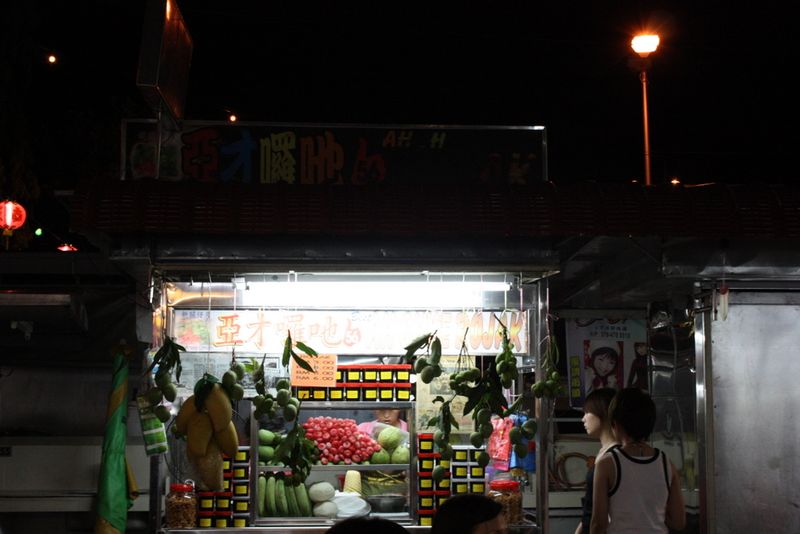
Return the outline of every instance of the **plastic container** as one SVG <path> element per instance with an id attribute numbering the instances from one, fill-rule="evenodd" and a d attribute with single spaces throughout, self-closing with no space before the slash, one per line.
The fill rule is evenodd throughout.
<path id="1" fill-rule="evenodd" d="M 249 497 L 249 480 L 244 480 L 240 481 L 234 480 L 232 484 L 232 492 L 233 496 L 240 497 Z"/>
<path id="2" fill-rule="evenodd" d="M 451 467 L 451 471 L 454 478 L 467 478 L 469 473 L 469 465 L 452 464 Z"/>
<path id="3" fill-rule="evenodd" d="M 453 456 L 452 460 L 454 463 L 459 462 L 467 462 L 469 458 L 469 451 L 464 448 L 459 448 L 453 447 Z"/>
<path id="4" fill-rule="evenodd" d="M 481 494 L 485 493 L 485 482 L 482 480 L 469 480 L 469 493 L 476 493 Z"/>
<path id="5" fill-rule="evenodd" d="M 197 492 L 196 494 L 198 505 L 198 509 L 201 511 L 214 511 L 216 494 L 215 492 Z"/>
<path id="6" fill-rule="evenodd" d="M 485 478 L 485 469 L 479 465 L 469 465 L 469 478 Z"/>
<path id="7" fill-rule="evenodd" d="M 400 401 L 409 401 L 411 398 L 411 383 L 395 383 L 394 388 L 395 400 Z"/>
<path id="8" fill-rule="evenodd" d="M 362 392 L 361 397 L 363 401 L 373 402 L 378 400 L 378 383 L 364 383 L 361 384 Z"/>
<path id="9" fill-rule="evenodd" d="M 477 463 L 478 461 L 478 455 L 486 449 L 482 448 L 474 449 L 476 448 L 470 448 L 469 451 L 469 460 L 467 460 L 471 463 Z"/>
<path id="10" fill-rule="evenodd" d="M 418 510 L 432 510 L 435 506 L 435 500 L 434 491 L 420 491 L 417 493 L 418 497 Z"/>
<path id="11" fill-rule="evenodd" d="M 395 379 L 395 371 L 392 365 L 384 365 L 379 368 L 377 380 L 382 383 L 393 383 Z"/>
<path id="12" fill-rule="evenodd" d="M 522 497 L 519 482 L 512 480 L 495 480 L 489 483 L 489 491 L 486 495 L 502 505 L 507 525 L 516 525 L 522 523 L 523 518 Z"/>
<path id="13" fill-rule="evenodd" d="M 235 480 L 249 480 L 249 464 L 234 464 L 232 471 L 232 478 Z"/>
<path id="14" fill-rule="evenodd" d="M 418 510 L 419 522 L 419 526 L 432 526 L 433 521 L 433 517 L 435 513 L 435 510 Z"/>
<path id="15" fill-rule="evenodd" d="M 198 512 L 198 527 L 203 528 L 213 528 L 214 524 L 214 512 Z"/>
<path id="16" fill-rule="evenodd" d="M 362 381 L 363 377 L 363 368 L 360 366 L 341 366 L 344 368 L 345 376 L 345 381 L 351 383 L 357 383 Z"/>
<path id="17" fill-rule="evenodd" d="M 434 491 L 434 483 L 431 472 L 420 472 L 417 479 L 419 491 Z"/>
<path id="18" fill-rule="evenodd" d="M 435 507 L 437 508 L 441 507 L 444 502 L 450 497 L 450 491 L 436 491 L 435 494 Z"/>
<path id="19" fill-rule="evenodd" d="M 215 511 L 231 511 L 232 504 L 230 492 L 215 492 Z"/>
<path id="20" fill-rule="evenodd" d="M 422 434 L 418 434 L 418 439 L 419 451 L 423 453 L 432 453 L 434 448 L 433 437 L 433 433 L 424 433 Z"/>
<path id="21" fill-rule="evenodd" d="M 329 388 L 329 399 L 332 401 L 339 401 L 344 400 L 345 394 L 345 390 L 341 384 L 337 383 L 336 387 Z"/>
<path id="22" fill-rule="evenodd" d="M 214 512 L 214 528 L 228 528 L 233 526 L 233 516 L 232 512 Z"/>
<path id="23" fill-rule="evenodd" d="M 232 499 L 232 509 L 235 514 L 242 513 L 248 513 L 250 510 L 250 502 L 249 498 L 244 498 L 238 497 Z"/>
<path id="24" fill-rule="evenodd" d="M 410 382 L 411 365 L 409 364 L 396 364 L 395 381 L 398 382 Z"/>
<path id="25" fill-rule="evenodd" d="M 453 479 L 451 483 L 451 491 L 454 495 L 461 494 L 469 493 L 469 481 L 466 479 Z"/>
<path id="26" fill-rule="evenodd" d="M 361 388 L 359 383 L 348 383 L 343 384 L 345 393 L 345 400 L 350 401 L 357 401 L 361 400 Z"/>
<path id="27" fill-rule="evenodd" d="M 250 519 L 249 514 L 233 514 L 233 521 L 232 526 L 236 528 L 247 527 Z"/>
<path id="28" fill-rule="evenodd" d="M 377 382 L 379 374 L 379 366 L 368 366 L 363 367 L 362 375 L 362 379 L 366 382 Z"/>
<path id="29" fill-rule="evenodd" d="M 170 484 L 170 491 L 166 497 L 165 507 L 167 528 L 195 528 L 197 521 L 197 511 L 198 505 L 192 484 Z"/>
<path id="30" fill-rule="evenodd" d="M 431 472 L 436 465 L 436 457 L 439 454 L 431 453 L 418 453 L 418 471 L 423 472 Z"/>
<path id="31" fill-rule="evenodd" d="M 235 458 L 233 459 L 235 463 L 244 463 L 249 462 L 250 458 L 250 446 L 240 446 L 237 451 Z"/>
<path id="32" fill-rule="evenodd" d="M 395 390 L 394 385 L 387 385 L 383 383 L 379 383 L 378 392 L 379 400 L 384 401 L 395 401 Z"/>
<path id="33" fill-rule="evenodd" d="M 295 386 L 293 388 L 295 397 L 301 400 L 310 400 L 312 396 L 312 388 L 307 386 Z"/>

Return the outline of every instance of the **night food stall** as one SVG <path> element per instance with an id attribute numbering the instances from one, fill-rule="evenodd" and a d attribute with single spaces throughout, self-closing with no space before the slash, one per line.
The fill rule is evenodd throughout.
<path id="1" fill-rule="evenodd" d="M 511 406 L 515 418 L 527 410 L 522 401 L 515 403 L 526 374 L 533 371 L 530 335 L 538 325 L 541 293 L 538 284 L 509 273 L 270 273 L 222 275 L 179 277 L 162 271 L 165 283 L 156 324 L 185 351 L 180 351 L 181 378 L 177 386 L 177 400 L 197 399 L 197 383 L 209 374 L 222 378 L 233 363 L 245 367 L 240 400 L 233 402 L 232 420 L 241 444 L 220 467 L 221 486 L 215 488 L 203 462 L 186 460 L 198 440 L 190 428 L 186 441 L 172 437 L 184 409 L 175 401 L 176 420 L 168 420 L 169 451 L 165 456 L 169 481 L 195 480 L 198 505 L 196 528 L 328 526 L 336 519 L 368 513 L 409 525 L 429 525 L 437 505 L 453 494 L 488 491 L 492 478 L 513 480 L 532 491 L 533 473 L 522 468 L 509 469 L 510 451 L 486 453 L 489 437 L 501 428 L 499 419 L 478 433 L 491 419 L 477 412 L 500 411 Z M 463 384 L 481 384 L 480 374 L 505 377 L 496 384 L 505 402 L 500 409 L 483 400 L 464 417 L 465 397 L 456 397 L 450 388 L 457 373 L 476 373 Z M 405 424 L 397 428 L 380 422 L 380 413 L 397 409 Z M 283 455 L 281 443 L 294 439 L 304 443 L 300 456 Z M 406 364 L 407 347 L 422 333 L 426 341 L 417 343 L 418 359 Z M 498 360 L 506 349 L 512 359 L 505 366 L 519 371 L 496 374 Z M 289 332 L 295 345 L 287 367 L 281 360 Z M 445 402 L 453 416 L 453 423 L 435 424 Z M 523 447 L 534 437 L 528 424 Z M 311 364 L 314 374 L 304 369 L 298 358 Z M 524 524 L 521 513 L 512 522 Z M 425 372 L 423 357 L 431 362 Z"/>

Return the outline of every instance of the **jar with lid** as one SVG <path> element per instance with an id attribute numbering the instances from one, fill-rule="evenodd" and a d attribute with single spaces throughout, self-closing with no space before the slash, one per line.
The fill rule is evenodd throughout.
<path id="1" fill-rule="evenodd" d="M 519 482 L 507 479 L 490 481 L 487 496 L 492 499 L 501 504 L 503 508 L 503 512 L 507 525 L 516 525 L 521 524 L 523 519 L 522 496 Z"/>
<path id="2" fill-rule="evenodd" d="M 192 483 L 187 483 L 181 484 L 170 484 L 170 491 L 166 498 L 165 510 L 166 512 L 166 528 L 192 528 L 196 527 L 197 513 L 197 500 Z"/>

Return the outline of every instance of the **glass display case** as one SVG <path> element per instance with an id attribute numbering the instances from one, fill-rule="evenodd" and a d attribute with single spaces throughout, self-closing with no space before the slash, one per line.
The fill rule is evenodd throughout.
<path id="1" fill-rule="evenodd" d="M 414 501 L 416 484 L 416 470 L 413 463 L 416 456 L 414 403 L 410 401 L 303 401 L 297 423 L 304 427 L 306 438 L 315 442 L 319 456 L 305 481 L 289 484 L 291 470 L 281 464 L 275 465 L 269 457 L 273 453 L 281 423 L 251 416 L 256 423 L 250 427 L 251 456 L 251 523 L 256 526 L 285 525 L 325 525 L 346 517 L 365 515 L 385 517 L 402 524 L 416 524 Z M 381 422 L 382 412 L 396 410 L 404 426 L 397 427 Z M 287 498 L 286 509 L 279 501 L 292 490 L 296 501 L 309 500 L 304 504 L 293 504 L 291 495 Z M 394 435 L 381 440 L 386 428 L 396 428 Z M 269 483 L 271 477 L 283 478 L 283 483 Z M 335 513 L 324 504 L 333 502 L 336 507 Z M 395 447 L 389 452 L 385 447 L 391 443 Z M 324 493 L 331 488 L 334 495 Z M 311 488 L 319 484 L 318 492 Z M 268 502 L 274 498 L 274 505 Z"/>

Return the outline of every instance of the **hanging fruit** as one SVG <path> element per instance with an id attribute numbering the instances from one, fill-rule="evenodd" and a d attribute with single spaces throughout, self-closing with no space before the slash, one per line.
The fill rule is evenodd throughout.
<path id="1" fill-rule="evenodd" d="M 496 321 L 500 325 L 501 349 L 493 364 L 483 371 L 473 366 L 466 347 L 467 330 L 462 341 L 456 372 L 449 376 L 449 385 L 454 394 L 451 399 L 445 400 L 441 395 L 434 398 L 433 403 L 441 403 L 438 414 L 429 420 L 428 427 L 438 427 L 434 434 L 434 441 L 444 459 L 451 458 L 450 432 L 453 427 L 458 428 L 457 420 L 451 412 L 450 405 L 456 395 L 467 397 L 462 416 L 472 415 L 475 431 L 470 434 L 469 439 L 472 446 L 478 448 L 483 446 L 494 430 L 491 420 L 493 415 L 505 417 L 516 411 L 523 399 L 522 395 L 509 407 L 503 390 L 511 389 L 519 376 L 513 344 L 510 340 L 507 327 L 495 316 Z M 442 372 L 440 367 L 441 351 L 441 342 L 434 332 L 420 336 L 406 346 L 406 361 L 414 364 L 414 369 L 423 383 L 429 383 Z M 488 465 L 489 457 L 484 451 L 477 459 L 482 466 Z M 415 352 L 426 348 L 426 355 L 417 357 Z M 526 436 L 535 434 L 535 422 L 532 433 L 529 424 Z"/>
<path id="2" fill-rule="evenodd" d="M 166 337 L 164 343 L 155 354 L 153 361 L 144 374 L 149 374 L 152 370 L 157 368 L 153 386 L 145 394 L 156 416 L 165 424 L 171 416 L 168 408 L 160 403 L 164 401 L 174 402 L 177 396 L 177 387 L 172 380 L 172 374 L 179 383 L 182 370 L 180 352 L 187 350 L 182 346 L 174 342 L 172 338 Z"/>

